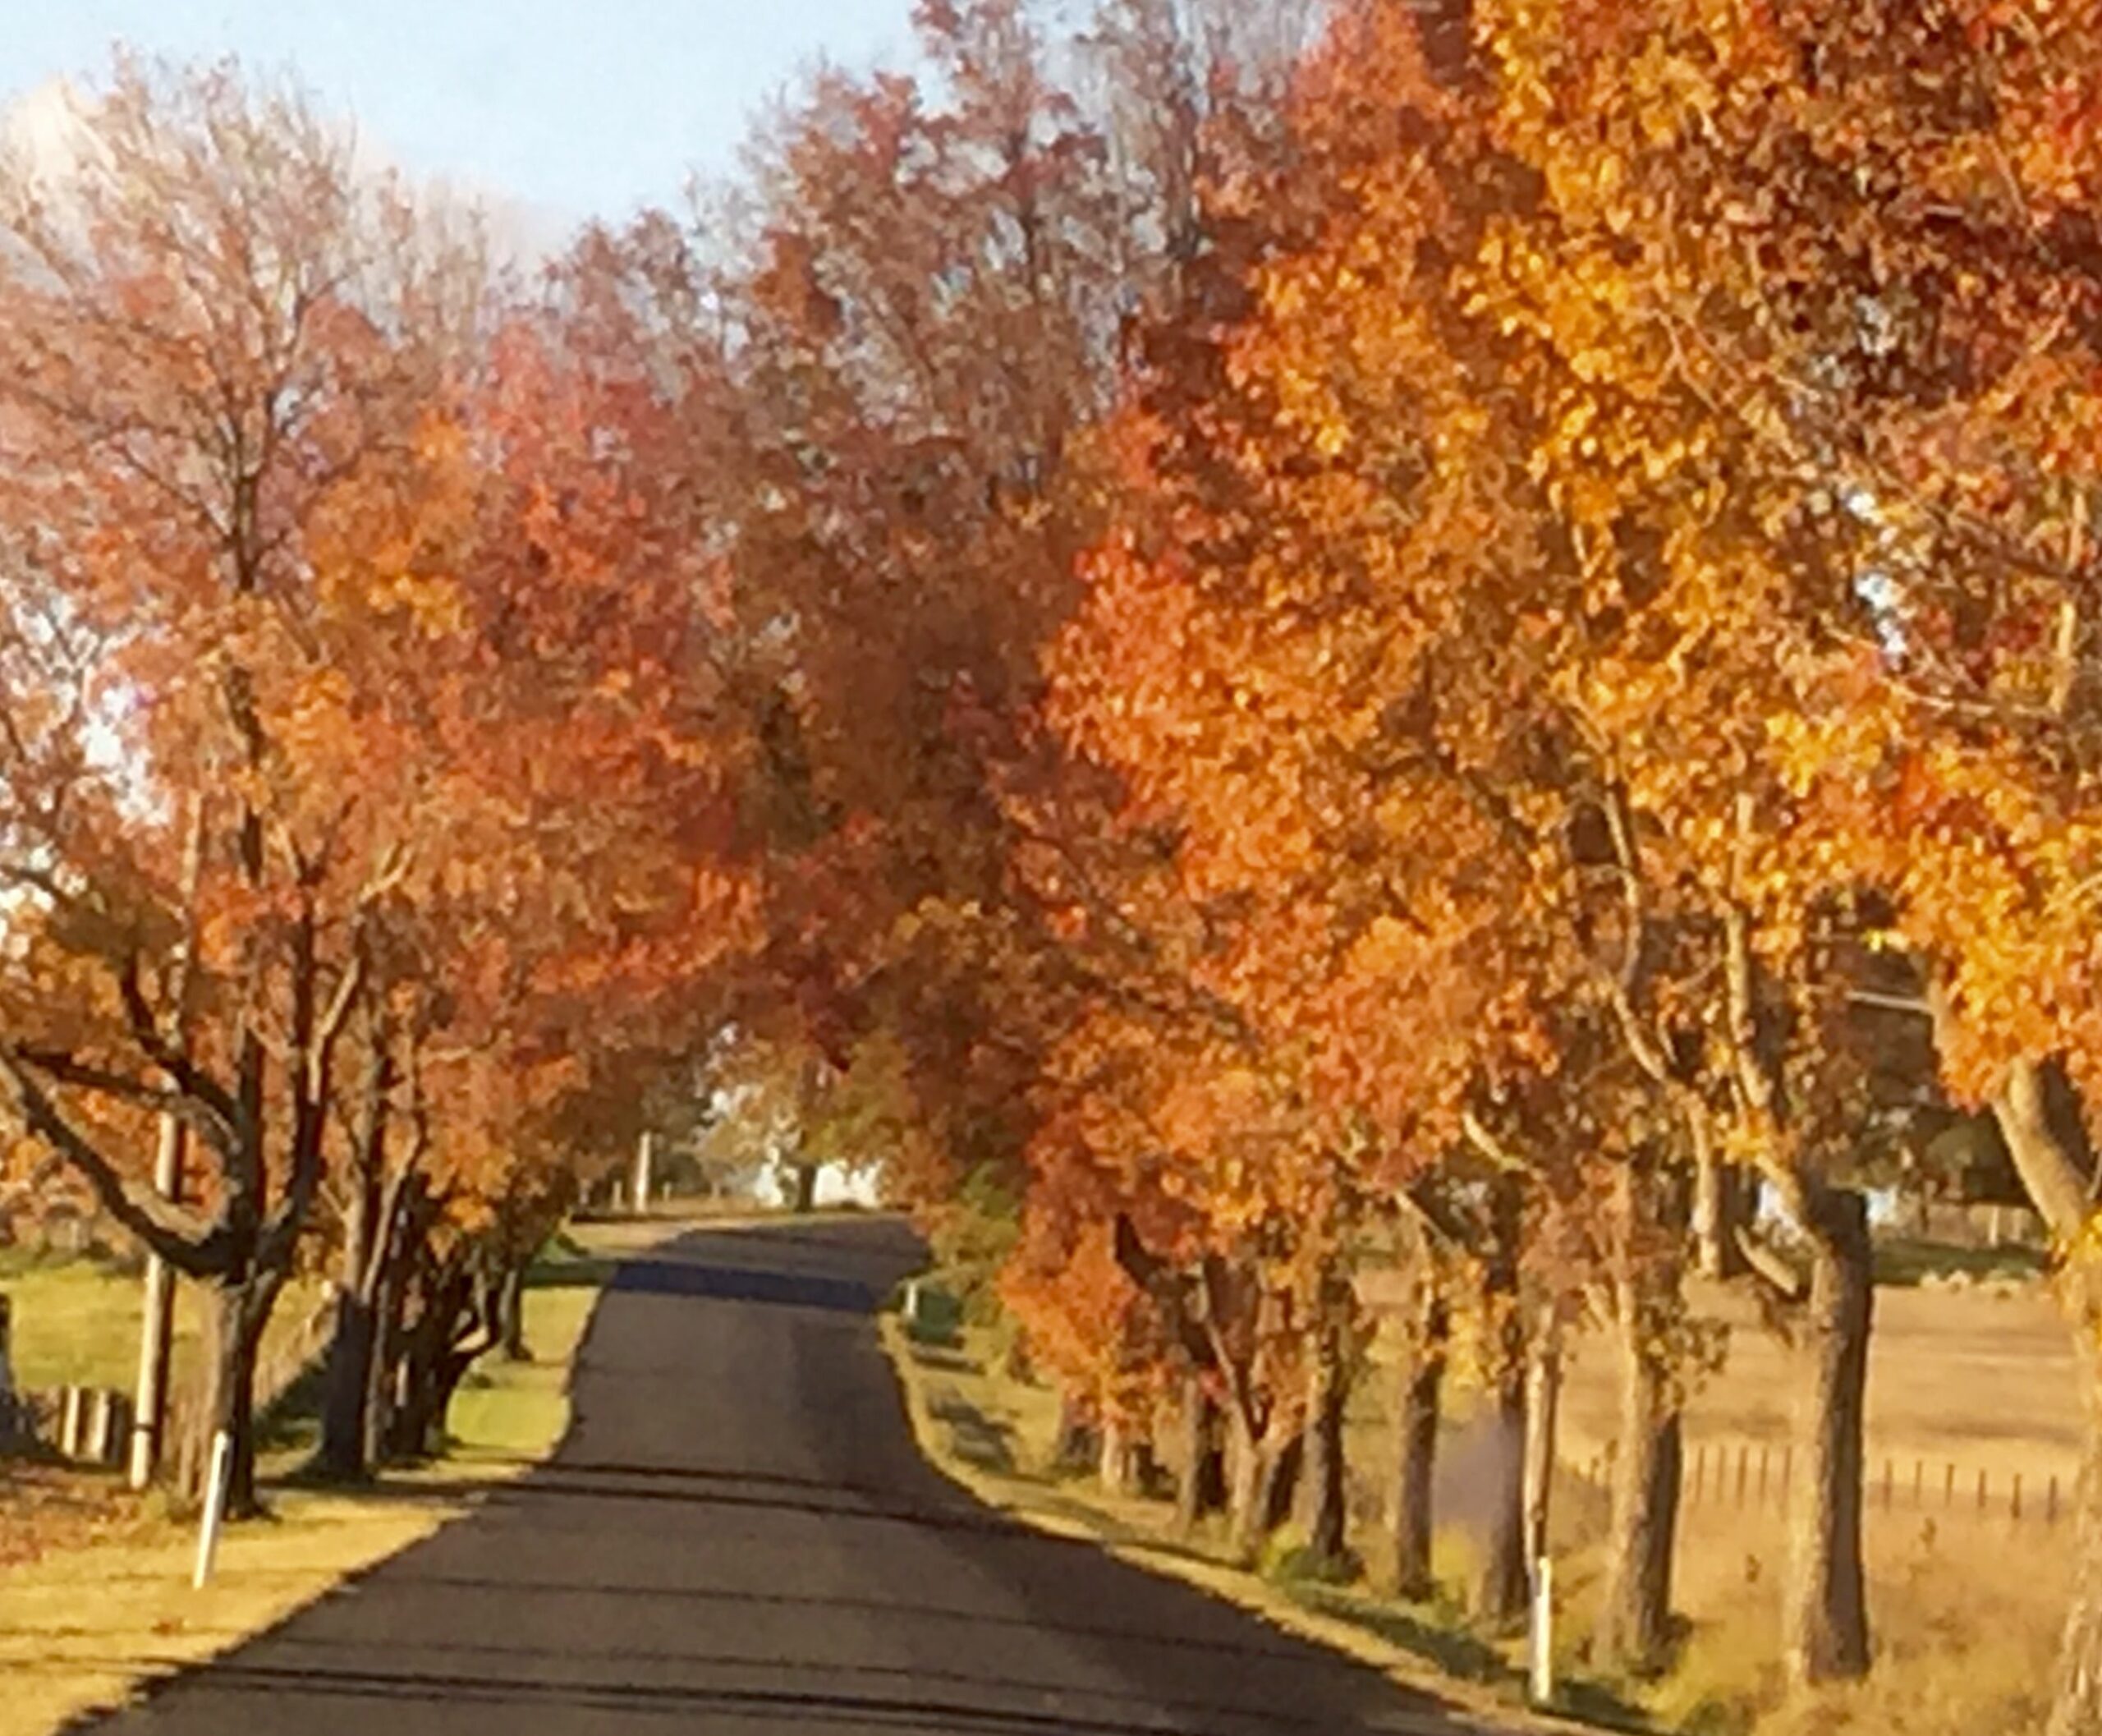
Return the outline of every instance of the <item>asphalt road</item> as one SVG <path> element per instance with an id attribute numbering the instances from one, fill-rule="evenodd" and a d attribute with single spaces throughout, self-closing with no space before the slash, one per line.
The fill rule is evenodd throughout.
<path id="1" fill-rule="evenodd" d="M 575 1736 L 682 1730 L 715 1736 L 894 1736 L 899 1730 L 968 1736 L 1402 1733 L 1452 1736 L 1478 1726 L 1186 1587 L 1003 1521 L 926 1468 L 917 1454 L 870 1311 L 915 1256 L 896 1226 L 848 1221 L 777 1230 L 695 1234 L 622 1268 L 599 1307 L 579 1358 L 572 1432 L 547 1467 L 491 1492 L 476 1510 L 218 1662 L 174 1679 L 140 1705 L 91 1725 L 97 1736 Z"/>

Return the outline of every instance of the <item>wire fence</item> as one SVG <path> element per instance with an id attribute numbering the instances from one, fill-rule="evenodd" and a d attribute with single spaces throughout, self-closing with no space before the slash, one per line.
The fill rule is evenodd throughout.
<path id="1" fill-rule="evenodd" d="M 1865 1467 L 1863 1496 L 1866 1513 L 1918 1513 L 2052 1526 L 2070 1522 L 2076 1479 L 2069 1474 L 2015 1470 L 1913 1455 L 1870 1455 Z M 1692 1444 L 1686 1449 L 1681 1500 L 1688 1509 L 1753 1512 L 1785 1509 L 1798 1469 L 1792 1444 L 1726 1441 Z M 1591 1456 L 1586 1475 L 1600 1487 L 1610 1477 L 1613 1454 L 1609 1451 Z"/>

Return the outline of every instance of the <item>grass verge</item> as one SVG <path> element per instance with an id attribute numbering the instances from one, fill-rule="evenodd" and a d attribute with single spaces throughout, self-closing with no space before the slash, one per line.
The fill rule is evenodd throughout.
<path id="1" fill-rule="evenodd" d="M 425 1537 L 468 1508 L 466 1486 L 515 1474 L 552 1451 L 567 1427 L 569 1372 L 605 1279 L 619 1256 L 677 1233 L 677 1222 L 579 1226 L 526 1296 L 526 1330 L 531 1361 L 510 1364 L 493 1357 L 471 1372 L 447 1414 L 448 1449 L 443 1458 L 364 1491 L 344 1492 L 279 1485 L 271 1490 L 269 1518 L 230 1530 L 223 1541 L 213 1582 L 201 1591 L 190 1588 L 195 1534 L 155 1501 L 100 1503 L 89 1513 L 70 1498 L 78 1481 L 29 1468 L 14 1493 L 30 1507 L 57 1510 L 57 1546 L 0 1571 L 0 1736 L 44 1736 L 91 1711 L 119 1703 L 142 1683 L 218 1655 L 307 1605 L 339 1582 Z"/>
<path id="2" fill-rule="evenodd" d="M 1524 1709 L 1521 1679 L 1503 1650 L 1477 1642 L 1469 1670 L 1453 1672 L 1448 1628 L 1410 1620 L 1407 1609 L 1309 1582 L 1248 1570 L 1228 1561 L 1216 1539 L 1177 1540 L 1160 1503 L 1113 1496 L 1080 1481 L 1058 1477 L 1042 1467 L 1035 1445 L 1046 1434 L 1040 1409 L 1056 1404 L 1049 1394 L 989 1373 L 975 1333 L 966 1333 L 960 1346 L 918 1343 L 895 1314 L 881 1320 L 882 1339 L 899 1380 L 911 1426 L 922 1453 L 936 1468 L 989 1507 L 1049 1535 L 1095 1543 L 1126 1564 L 1181 1581 L 1240 1608 L 1280 1629 L 1352 1658 L 1416 1692 L 1430 1694 L 1500 1732 L 1549 1731 L 1568 1724 Z"/>
<path id="3" fill-rule="evenodd" d="M 2072 1590 L 2071 1514 L 2041 1523 L 2035 1495 L 2055 1457 L 2040 1403 L 2011 1417 L 2009 1437 L 1989 1439 L 1965 1398 L 1953 1403 L 1946 1370 L 1996 1351 L 2031 1375 L 2051 1366 L 2063 1337 L 2040 1299 L 1931 1292 L 1891 1292 L 1881 1413 L 1916 1450 L 1964 1441 L 1995 1454 L 1998 1475 L 2035 1461 L 2026 1519 L 2011 1518 L 2003 1490 L 1996 1509 L 1975 1511 L 1968 1481 L 1948 1507 L 1940 1477 L 1919 1486 L 1907 1456 L 1893 1485 L 1877 1477 L 1863 1521 L 1875 1669 L 1866 1682 L 1792 1697 L 1779 1668 L 1787 1532 L 1782 1504 L 1759 1484 L 1723 1495 L 1718 1476 L 1682 1512 L 1674 1600 L 1687 1626 L 1670 1672 L 1639 1683 L 1600 1679 L 1586 1655 L 1603 1589 L 1608 1503 L 1602 1486 L 1565 1459 L 1554 1499 L 1559 1719 L 1597 1727 L 1731 1736 L 2026 1736 L 2041 1726 L 2059 1624 Z M 883 1328 L 922 1451 L 948 1475 L 989 1504 L 1056 1534 L 1095 1541 L 1133 1564 L 1182 1578 L 1414 1685 L 1523 1729 L 1518 1646 L 1473 1628 L 1455 1600 L 1402 1605 L 1366 1589 L 1292 1578 L 1288 1536 L 1260 1574 L 1231 1565 L 1215 1531 L 1179 1540 L 1161 1501 L 1118 1497 L 1049 1464 L 1058 1408 L 1052 1390 L 1005 1375 L 998 1334 L 970 1328 L 943 1343 L 916 1343 L 894 1317 Z M 1368 1559 L 1378 1555 L 1377 1493 L 1365 1486 L 1363 1467 L 1392 1463 L 1384 1368 L 1352 1401 L 1353 1542 Z M 1770 1408 L 1786 1417 L 1788 1370 L 1769 1345 L 1748 1335 L 1733 1344 L 1733 1374 L 1705 1398 L 1710 1412 L 1739 1422 Z M 1603 1373 L 1595 1357 L 1565 1397 L 1565 1441 L 1582 1454 Z M 1467 1512 L 1464 1416 L 1448 1419 L 1440 1510 Z M 1433 1564 L 1441 1587 L 1461 1587 L 1472 1578 L 1466 1522 L 1442 1525 Z M 1932 1389 L 1935 1369 L 1944 1370 L 1938 1410 Z"/>

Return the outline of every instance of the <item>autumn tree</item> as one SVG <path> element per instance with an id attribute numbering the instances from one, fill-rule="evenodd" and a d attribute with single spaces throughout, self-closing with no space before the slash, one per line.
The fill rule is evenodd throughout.
<path id="1" fill-rule="evenodd" d="M 0 1061 L 21 1114 L 131 1233 L 213 1291 L 213 1388 L 205 1425 L 232 1437 L 235 1510 L 253 1504 L 248 1394 L 257 1339 L 284 1279 L 320 1178 L 337 1048 L 362 978 L 356 936 L 399 872 L 405 843 L 342 772 L 360 729 L 346 652 L 390 608 L 415 616 L 414 595 L 373 595 L 339 533 L 365 490 L 419 484 L 419 421 L 472 252 L 438 236 L 398 190 L 358 180 L 342 140 L 293 94 L 246 84 L 231 67 L 184 73 L 121 62 L 107 89 L 83 108 L 62 163 L 11 163 L 5 179 L 7 260 L 0 306 L 11 466 L 4 511 L 67 644 L 94 647 L 83 731 L 108 746 L 51 763 L 15 815 L 32 824 L 9 857 L 17 942 Z M 200 1198 L 163 1200 L 140 1178 L 122 1116 L 161 1109 L 181 1118 L 210 1160 Z M 187 815 L 204 829 L 194 950 L 177 883 Z"/>

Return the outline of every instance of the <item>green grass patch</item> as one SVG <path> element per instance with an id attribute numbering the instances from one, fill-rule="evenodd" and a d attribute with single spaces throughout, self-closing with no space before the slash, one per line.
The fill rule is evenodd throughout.
<path id="1" fill-rule="evenodd" d="M 120 1703 L 142 1682 L 227 1650 L 467 1510 L 470 1488 L 521 1471 L 552 1452 L 568 1427 L 570 1371 L 599 1293 L 594 1284 L 576 1281 L 534 1287 L 524 1299 L 530 1362 L 510 1362 L 494 1353 L 478 1364 L 447 1412 L 446 1452 L 436 1460 L 355 1492 L 273 1484 L 268 1518 L 227 1532 L 213 1584 L 199 1592 L 189 1587 L 195 1534 L 154 1496 L 138 1500 L 116 1492 L 107 1479 L 60 1473 L 65 1491 L 93 1497 L 93 1516 L 44 1555 L 0 1570 L 0 1736 L 44 1736 L 93 1710 Z M 41 1330 L 29 1380 L 53 1379 L 55 1367 L 93 1379 L 94 1357 L 125 1343 L 124 1325 L 103 1317 L 125 1306 L 115 1275 L 86 1261 L 30 1267 L 18 1261 L 7 1275 L 9 1293 L 22 1284 L 50 1322 L 71 1319 L 96 1340 L 69 1366 L 53 1360 Z M 677 1225 L 581 1229 L 564 1256 L 569 1268 L 610 1273 L 618 1253 L 637 1251 Z M 22 1509 L 0 1504 L 0 1524 L 9 1524 Z M 0 1504 L 23 1492 L 0 1486 Z"/>

